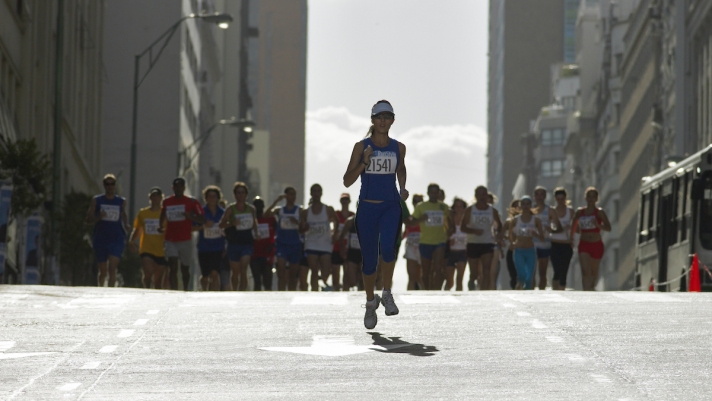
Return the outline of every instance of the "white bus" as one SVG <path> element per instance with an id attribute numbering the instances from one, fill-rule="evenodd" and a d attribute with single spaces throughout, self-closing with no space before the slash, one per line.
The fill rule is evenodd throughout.
<path id="1" fill-rule="evenodd" d="M 647 290 L 652 279 L 661 286 L 656 287 L 660 291 L 686 291 L 689 284 L 689 275 L 684 274 L 690 266 L 693 254 L 697 252 L 701 267 L 700 276 L 703 291 L 712 291 L 712 281 L 701 265 L 712 266 L 712 144 L 701 151 L 651 177 L 644 177 L 641 185 L 636 256 L 636 288 Z"/>

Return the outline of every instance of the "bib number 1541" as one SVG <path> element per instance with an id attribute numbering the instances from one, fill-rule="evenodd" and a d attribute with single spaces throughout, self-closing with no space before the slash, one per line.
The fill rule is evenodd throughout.
<path id="1" fill-rule="evenodd" d="M 379 156 L 381 157 L 372 156 L 370 163 L 366 169 L 366 173 L 371 174 L 394 174 L 396 165 L 396 157 L 387 157 Z"/>

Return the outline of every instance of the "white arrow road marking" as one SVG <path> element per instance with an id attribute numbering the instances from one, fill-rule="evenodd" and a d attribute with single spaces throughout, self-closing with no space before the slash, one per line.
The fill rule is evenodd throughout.
<path id="1" fill-rule="evenodd" d="M 298 295 L 294 296 L 292 300 L 291 305 L 345 305 L 348 303 L 347 294 L 329 294 L 321 293 L 323 294 L 305 295 Z"/>
<path id="2" fill-rule="evenodd" d="M 610 383 L 613 381 L 604 375 L 596 374 L 591 374 L 591 376 L 596 382 L 603 383 Z"/>
<path id="3" fill-rule="evenodd" d="M 15 346 L 15 341 L 0 341 L 0 360 L 13 359 L 28 357 L 37 356 L 42 355 L 53 354 L 56 352 L 40 352 L 18 353 L 6 353 L 4 352 Z"/>
<path id="4" fill-rule="evenodd" d="M 265 347 L 260 349 L 268 351 L 284 352 L 311 355 L 330 356 L 341 356 L 380 351 L 386 351 L 413 345 L 408 343 L 402 344 L 374 345 L 355 345 L 355 341 L 353 337 L 347 336 L 314 336 L 313 341 L 310 347 Z"/>
<path id="5" fill-rule="evenodd" d="M 15 341 L 0 341 L 0 352 L 4 352 L 9 349 L 15 346 Z"/>
<path id="6" fill-rule="evenodd" d="M 622 292 L 620 293 L 611 293 L 614 297 L 625 300 L 633 302 L 657 302 L 664 303 L 685 302 L 689 302 L 689 300 L 681 299 L 668 295 L 656 292 L 643 292 L 637 291 L 633 293 Z"/>
<path id="7" fill-rule="evenodd" d="M 73 382 L 75 383 L 68 383 L 61 386 L 57 387 L 57 390 L 64 391 L 71 391 L 81 386 L 81 383 Z"/>
<path id="8" fill-rule="evenodd" d="M 457 304 L 461 302 L 451 295 L 400 295 L 399 300 L 406 304 Z"/>
<path id="9" fill-rule="evenodd" d="M 148 321 L 148 319 L 139 319 L 133 324 L 137 326 L 140 325 L 145 325 Z"/>
<path id="10" fill-rule="evenodd" d="M 146 312 L 148 313 L 146 314 L 150 315 L 154 315 L 159 313 L 159 310 L 150 310 Z"/>

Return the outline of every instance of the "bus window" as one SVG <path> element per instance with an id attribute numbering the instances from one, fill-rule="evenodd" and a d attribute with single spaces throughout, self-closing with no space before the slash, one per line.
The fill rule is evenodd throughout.
<path id="1" fill-rule="evenodd" d="M 640 202 L 639 227 L 638 243 L 642 243 L 646 241 L 647 237 L 646 224 L 646 200 L 649 194 L 642 194 Z"/>
<path id="2" fill-rule="evenodd" d="M 703 175 L 704 189 L 704 197 L 700 202 L 700 214 L 698 218 L 699 228 L 699 237 L 701 245 L 706 249 L 712 249 L 712 172 L 708 171 Z"/>
<path id="3" fill-rule="evenodd" d="M 647 228 L 648 234 L 647 239 L 650 240 L 655 238 L 656 228 L 655 230 L 656 225 L 658 209 L 657 200 L 657 188 L 653 188 L 649 194 L 648 203 L 648 215 Z"/>
<path id="4" fill-rule="evenodd" d="M 689 199 L 690 174 L 688 171 L 681 179 L 681 183 L 682 187 L 680 205 L 680 234 L 680 242 L 687 240 L 687 229 L 688 225 L 687 223 L 688 219 Z"/>

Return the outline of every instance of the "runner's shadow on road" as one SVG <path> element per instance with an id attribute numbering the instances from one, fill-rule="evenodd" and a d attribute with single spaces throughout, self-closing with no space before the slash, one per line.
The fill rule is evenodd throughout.
<path id="1" fill-rule="evenodd" d="M 386 337 L 377 332 L 367 332 L 370 334 L 375 345 L 385 348 L 386 349 L 374 349 L 374 351 L 385 353 L 390 353 L 409 354 L 415 356 L 427 357 L 428 356 L 433 356 L 440 350 L 436 347 L 431 345 L 417 344 L 411 343 L 404 341 L 399 337 Z"/>

